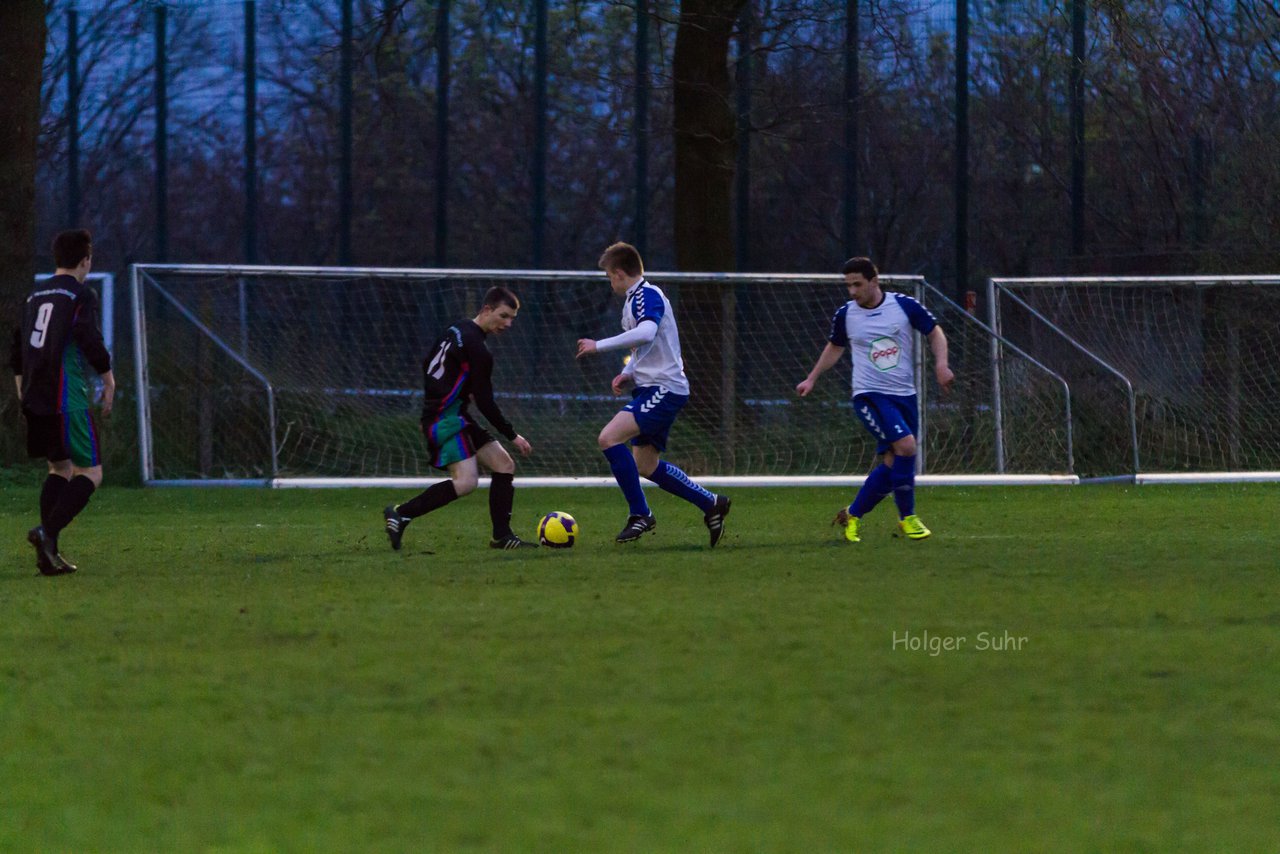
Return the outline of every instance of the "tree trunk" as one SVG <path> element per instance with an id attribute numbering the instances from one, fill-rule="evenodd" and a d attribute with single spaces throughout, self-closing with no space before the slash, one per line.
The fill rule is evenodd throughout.
<path id="1" fill-rule="evenodd" d="M 673 58 L 675 187 L 674 234 L 677 268 L 682 271 L 726 272 L 734 269 L 735 258 L 732 233 L 732 196 L 737 142 L 728 59 L 729 46 L 735 23 L 746 0 L 683 0 Z M 732 357 L 732 313 L 724 310 L 734 301 L 715 287 L 693 286 L 680 289 L 681 342 L 692 387 L 691 408 L 719 424 L 723 439 L 732 440 L 733 373 L 725 359 Z"/>
<path id="2" fill-rule="evenodd" d="M 41 0 L 4 0 L 0 5 L 0 86 L 6 94 L 0 101 L 0 312 L 0 340 L 7 346 L 10 327 L 18 321 L 22 299 L 30 289 L 35 272 L 35 183 L 42 72 L 46 40 L 45 3 Z M 0 418 L 11 424 L 17 402 L 10 382 L 8 391 L 0 396 Z M 7 459 L 17 456 L 17 447 L 6 444 L 3 456 Z"/>

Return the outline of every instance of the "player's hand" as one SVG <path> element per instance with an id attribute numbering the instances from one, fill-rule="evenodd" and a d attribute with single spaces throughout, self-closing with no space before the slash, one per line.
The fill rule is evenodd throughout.
<path id="1" fill-rule="evenodd" d="M 584 338 L 577 341 L 577 352 L 576 357 L 580 358 L 585 355 L 596 352 L 597 348 L 595 340 Z"/>
<path id="2" fill-rule="evenodd" d="M 621 396 L 626 386 L 632 382 L 632 376 L 626 373 L 621 373 L 614 377 L 611 383 L 611 387 L 612 391 L 615 396 Z"/>
<path id="3" fill-rule="evenodd" d="M 103 377 L 103 385 L 101 409 L 102 418 L 109 418 L 112 411 L 116 386 L 113 376 L 109 373 Z"/>
<path id="4" fill-rule="evenodd" d="M 796 393 L 801 397 L 807 396 L 813 389 L 816 383 L 815 379 L 807 378 L 796 386 Z"/>
<path id="5" fill-rule="evenodd" d="M 935 370 L 937 380 L 939 385 L 944 393 L 949 392 L 951 386 L 955 378 L 954 372 L 946 366 L 937 366 Z"/>
<path id="6" fill-rule="evenodd" d="M 513 445 L 518 449 L 523 456 L 529 456 L 532 452 L 532 448 L 529 442 L 521 435 L 517 435 L 513 441 Z"/>

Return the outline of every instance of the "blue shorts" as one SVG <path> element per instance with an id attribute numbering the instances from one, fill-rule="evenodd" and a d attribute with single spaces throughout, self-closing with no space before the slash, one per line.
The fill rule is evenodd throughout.
<path id="1" fill-rule="evenodd" d="M 877 440 L 876 453 L 881 454 L 890 450 L 894 442 L 909 435 L 914 436 L 918 433 L 918 405 L 916 395 L 894 395 L 872 392 L 857 394 L 853 399 L 854 410 L 862 424 Z"/>
<path id="2" fill-rule="evenodd" d="M 634 389 L 632 401 L 624 407 L 622 411 L 629 412 L 634 416 L 641 431 L 632 441 L 632 445 L 640 446 L 649 445 L 656 447 L 660 451 L 666 450 L 670 428 L 676 417 L 688 401 L 688 396 L 675 393 L 662 386 L 645 386 Z"/>

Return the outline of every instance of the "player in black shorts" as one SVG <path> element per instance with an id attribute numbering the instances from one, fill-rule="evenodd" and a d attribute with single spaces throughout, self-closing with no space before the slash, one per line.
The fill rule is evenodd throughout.
<path id="1" fill-rule="evenodd" d="M 500 334 L 512 325 L 519 309 L 519 299 L 506 287 L 492 287 L 486 294 L 481 309 L 475 319 L 459 321 L 448 328 L 432 346 L 423 364 L 425 397 L 421 424 L 428 443 L 432 466 L 449 472 L 449 479 L 437 483 L 405 503 L 384 508 L 385 529 L 393 549 L 400 549 L 404 531 L 412 519 L 425 515 L 475 490 L 478 482 L 478 461 L 492 471 L 489 501 L 493 537 L 489 545 L 496 549 L 533 548 L 538 544 L 520 539 L 510 528 L 514 489 L 513 483 L 514 461 L 501 444 L 475 421 L 468 408 L 472 400 L 491 425 L 527 457 L 532 449 L 527 440 L 516 432 L 494 400 L 491 377 L 493 358 L 484 341 L 488 334 Z"/>
<path id="2" fill-rule="evenodd" d="M 101 334 L 98 295 L 84 282 L 92 266 L 92 237 L 86 229 L 60 232 L 53 241 L 56 274 L 36 285 L 26 299 L 21 323 L 14 330 L 10 360 L 27 425 L 28 456 L 48 460 L 48 474 L 40 494 L 40 525 L 28 531 L 28 541 L 35 547 L 37 567 L 43 575 L 63 575 L 77 569 L 59 554 L 59 535 L 87 504 L 103 478 L 99 429 L 91 410 L 90 370 L 99 376 L 103 385 L 101 416 L 109 417 L 116 388 L 109 355 Z"/>

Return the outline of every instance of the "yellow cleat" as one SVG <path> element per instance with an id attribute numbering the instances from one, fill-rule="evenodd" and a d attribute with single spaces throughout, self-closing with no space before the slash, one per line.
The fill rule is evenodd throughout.
<path id="1" fill-rule="evenodd" d="M 918 540 L 926 538 L 930 536 L 931 532 L 916 515 L 909 515 L 899 521 L 899 526 L 903 534 L 910 539 Z"/>
<path id="2" fill-rule="evenodd" d="M 845 539 L 851 542 L 860 542 L 860 538 L 858 534 L 858 528 L 859 518 L 850 515 L 845 507 L 837 513 L 832 525 L 843 528 Z"/>

